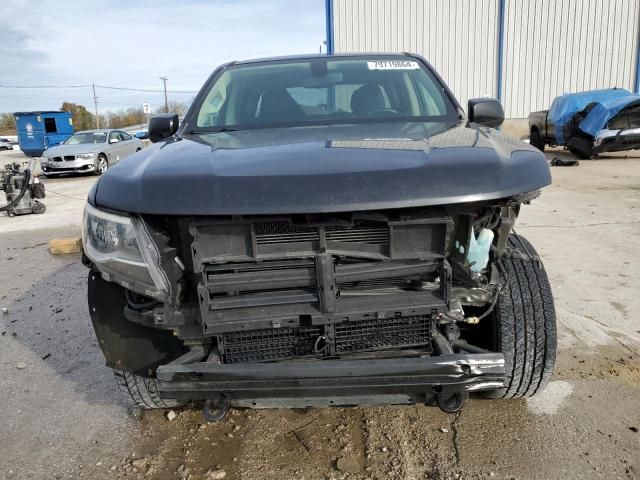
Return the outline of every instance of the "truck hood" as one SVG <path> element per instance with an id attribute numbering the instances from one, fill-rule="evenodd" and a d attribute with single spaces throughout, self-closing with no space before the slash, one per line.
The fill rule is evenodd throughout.
<path id="1" fill-rule="evenodd" d="M 465 124 L 412 123 L 408 124 L 374 124 L 251 130 L 191 135 L 169 139 L 122 160 L 99 179 L 89 195 L 89 201 L 96 206 L 132 213 L 171 215 L 204 215 L 312 213 L 366 210 L 449 204 L 502 198 L 538 189 L 551 183 L 549 168 L 543 155 L 533 148 L 491 129 Z"/>
<path id="2" fill-rule="evenodd" d="M 45 151 L 44 156 L 49 158 L 58 156 L 71 155 L 76 155 L 90 153 L 97 153 L 107 145 L 105 144 L 75 144 L 71 145 L 61 145 L 55 146 L 50 148 Z"/>

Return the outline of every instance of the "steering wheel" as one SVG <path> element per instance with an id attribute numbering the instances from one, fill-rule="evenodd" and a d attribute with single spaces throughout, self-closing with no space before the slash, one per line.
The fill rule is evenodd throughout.
<path id="1" fill-rule="evenodd" d="M 382 108 L 384 109 L 380 109 L 369 112 L 366 115 L 370 117 L 373 116 L 379 116 L 387 114 L 397 115 L 401 115 L 400 114 L 397 110 L 390 108 Z"/>

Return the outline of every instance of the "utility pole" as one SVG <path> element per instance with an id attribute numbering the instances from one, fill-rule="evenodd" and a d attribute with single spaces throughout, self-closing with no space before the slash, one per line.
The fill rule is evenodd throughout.
<path id="1" fill-rule="evenodd" d="M 164 89 L 165 107 L 165 113 L 169 113 L 168 109 L 168 105 L 167 92 L 166 83 L 168 79 L 166 76 L 161 76 L 163 77 L 159 77 L 163 82 Z"/>
<path id="2" fill-rule="evenodd" d="M 100 128 L 99 123 L 98 106 L 97 108 L 98 103 L 97 101 L 98 97 L 96 96 L 95 83 L 92 83 L 93 95 L 95 112 L 96 122 L 96 128 L 98 129 Z"/>

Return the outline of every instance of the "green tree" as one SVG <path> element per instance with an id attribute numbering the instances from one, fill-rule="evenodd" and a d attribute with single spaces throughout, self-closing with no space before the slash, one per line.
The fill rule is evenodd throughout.
<path id="1" fill-rule="evenodd" d="M 0 113 L 0 133 L 5 134 L 15 134 L 16 127 L 15 123 L 15 119 L 12 113 Z"/>
<path id="2" fill-rule="evenodd" d="M 96 128 L 95 116 L 90 112 L 89 112 L 85 106 L 70 102 L 64 101 L 60 109 L 62 111 L 70 112 L 72 115 L 73 124 L 76 131 L 91 129 Z"/>

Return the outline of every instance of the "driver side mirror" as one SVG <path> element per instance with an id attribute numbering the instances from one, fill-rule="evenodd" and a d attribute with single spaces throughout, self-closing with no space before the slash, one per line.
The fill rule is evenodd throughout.
<path id="1" fill-rule="evenodd" d="M 110 144 L 116 143 L 120 141 L 119 139 L 114 137 L 113 139 L 112 137 L 109 141 Z"/>
<path id="2" fill-rule="evenodd" d="M 487 98 L 477 98 L 468 100 L 468 119 L 469 123 L 474 123 L 493 128 L 499 127 L 504 122 L 504 111 L 502 105 L 497 99 Z"/>
<path id="3" fill-rule="evenodd" d="M 179 119 L 177 114 L 159 114 L 150 118 L 148 129 L 148 137 L 150 141 L 154 143 L 172 136 L 178 129 L 179 123 Z"/>

